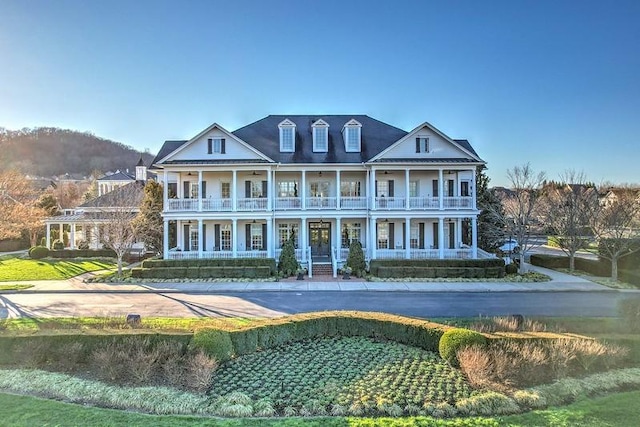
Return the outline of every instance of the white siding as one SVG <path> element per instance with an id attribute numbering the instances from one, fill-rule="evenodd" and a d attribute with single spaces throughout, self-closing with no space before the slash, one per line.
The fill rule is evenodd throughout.
<path id="1" fill-rule="evenodd" d="M 431 158 L 435 159 L 442 158 L 467 158 L 472 159 L 469 155 L 425 126 L 422 130 L 411 136 L 406 140 L 389 150 L 381 159 L 388 158 Z M 429 153 L 422 152 L 416 153 L 415 140 L 416 136 L 422 138 L 429 137 Z"/>
<path id="2" fill-rule="evenodd" d="M 260 159 L 258 155 L 248 148 L 233 138 L 218 130 L 214 129 L 191 144 L 169 160 L 210 160 L 241 159 L 245 160 Z M 226 154 L 208 154 L 208 138 L 225 138 L 225 148 Z"/>

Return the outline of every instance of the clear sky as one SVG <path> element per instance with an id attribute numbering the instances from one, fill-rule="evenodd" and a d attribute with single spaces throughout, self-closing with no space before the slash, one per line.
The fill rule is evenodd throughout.
<path id="1" fill-rule="evenodd" d="M 0 0 L 0 127 L 12 128 L 53 126 L 85 131 L 156 153 L 165 139 L 189 139 L 215 121 L 230 131 L 270 114 L 366 114 L 409 131 L 426 120 L 452 138 L 467 138 L 488 165 L 492 185 L 506 185 L 506 169 L 527 162 L 553 179 L 568 168 L 584 171 L 590 180 L 640 183 L 640 1 L 487 0 L 397 1 L 226 1 Z"/>

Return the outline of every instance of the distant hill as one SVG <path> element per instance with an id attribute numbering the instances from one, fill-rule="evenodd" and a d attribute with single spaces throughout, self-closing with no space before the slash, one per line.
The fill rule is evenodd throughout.
<path id="1" fill-rule="evenodd" d="M 128 169 L 133 171 L 142 154 L 144 162 L 148 167 L 154 156 L 149 153 L 142 153 L 124 144 L 101 138 L 89 133 L 57 128 L 41 127 L 30 129 L 26 128 L 14 131 L 0 128 L 0 171 L 14 168 L 25 174 L 41 176 L 47 176 L 60 175 L 66 173 L 88 175 L 95 170 L 103 172 L 119 169 Z"/>

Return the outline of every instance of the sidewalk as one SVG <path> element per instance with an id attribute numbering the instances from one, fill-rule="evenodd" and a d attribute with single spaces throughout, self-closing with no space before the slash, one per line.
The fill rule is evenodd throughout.
<path id="1" fill-rule="evenodd" d="M 528 265 L 528 269 L 548 275 L 553 279 L 548 282 L 527 283 L 515 282 L 368 282 L 355 278 L 348 280 L 327 277 L 306 279 L 302 281 L 290 280 L 275 282 L 210 282 L 142 283 L 138 284 L 122 283 L 84 283 L 83 279 L 92 275 L 90 273 L 67 280 L 39 281 L 25 281 L 19 283 L 34 284 L 33 288 L 16 292 L 23 293 L 62 293 L 66 292 L 77 293 L 193 293 L 243 292 L 272 291 L 308 292 L 317 291 L 344 291 L 401 292 L 521 292 L 617 292 L 617 290 L 609 288 L 579 277 L 539 267 Z M 0 293 L 13 293 L 17 291 L 5 291 Z"/>

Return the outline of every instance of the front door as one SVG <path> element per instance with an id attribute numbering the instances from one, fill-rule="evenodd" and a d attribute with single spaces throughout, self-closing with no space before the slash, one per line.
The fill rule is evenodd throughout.
<path id="1" fill-rule="evenodd" d="M 327 222 L 309 222 L 309 232 L 312 255 L 317 256 L 330 256 L 331 236 L 331 224 Z"/>

